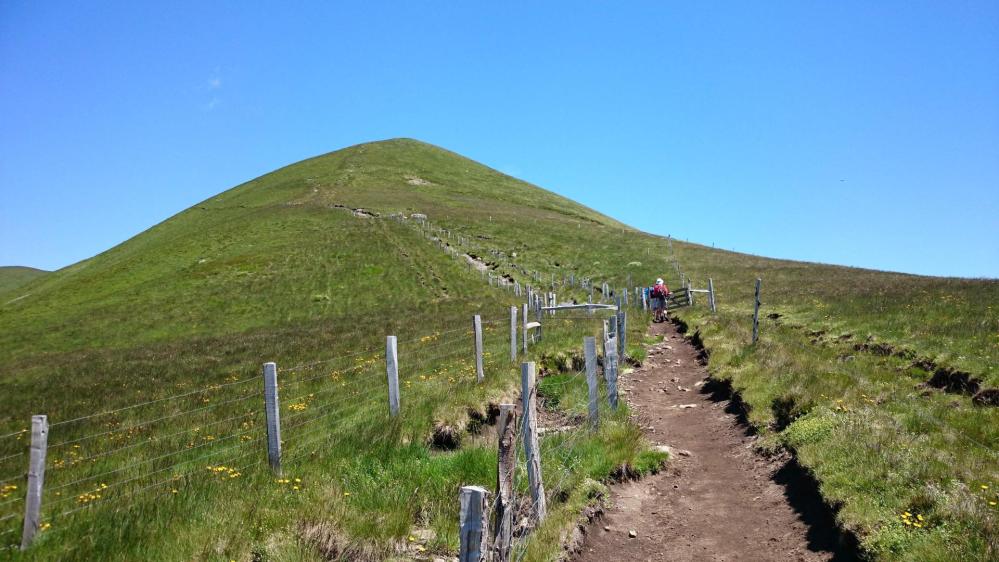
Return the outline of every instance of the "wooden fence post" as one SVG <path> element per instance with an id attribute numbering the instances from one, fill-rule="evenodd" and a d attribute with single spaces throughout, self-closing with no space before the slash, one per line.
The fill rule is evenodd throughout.
<path id="1" fill-rule="evenodd" d="M 758 329 L 759 323 L 758 319 L 759 315 L 759 309 L 761 304 L 760 299 L 761 279 L 757 278 L 755 286 L 754 309 L 752 343 L 755 344 L 758 339 Z"/>
<path id="2" fill-rule="evenodd" d="M 33 415 L 32 420 L 27 487 L 25 501 L 25 512 L 22 532 L 21 551 L 26 550 L 32 542 L 40 526 L 40 511 L 44 481 L 47 450 L 47 444 L 49 429 L 46 415 Z"/>
<path id="3" fill-rule="evenodd" d="M 710 309 L 712 313 L 716 313 L 716 305 L 714 288 L 713 283 L 713 279 L 709 277 L 708 281 L 709 301 Z"/>
<path id="4" fill-rule="evenodd" d="M 493 551 L 493 562 L 508 562 L 512 541 L 513 523 L 513 516 L 515 509 L 513 483 L 516 466 L 516 431 L 515 404 L 500 404 L 500 413 L 497 421 L 498 435 L 498 455 L 496 500 L 494 504 Z"/>
<path id="5" fill-rule="evenodd" d="M 616 350 L 617 340 L 613 338 L 606 342 L 604 348 L 604 374 L 607 385 L 608 400 L 611 408 L 616 410 L 618 406 L 617 381 L 618 375 L 617 354 Z"/>
<path id="6" fill-rule="evenodd" d="M 618 343 L 618 357 L 623 359 L 626 355 L 626 344 L 627 314 L 625 310 L 619 308 L 617 315 L 618 316 L 617 327 L 617 333 L 616 335 Z"/>
<path id="7" fill-rule="evenodd" d="M 528 304 L 524 303 L 522 306 L 522 352 L 526 355 L 528 352 L 528 331 L 527 327 L 528 321 Z"/>
<path id="8" fill-rule="evenodd" d="M 276 474 L 281 475 L 281 446 L 279 402 L 277 379 L 277 368 L 275 362 L 267 362 L 263 366 L 264 392 L 268 459 L 271 468 Z"/>
<path id="9" fill-rule="evenodd" d="M 543 336 L 543 327 L 540 325 L 542 320 L 542 311 L 540 305 L 536 311 L 536 320 L 540 326 L 537 329 L 537 340 L 540 341 Z"/>
<path id="10" fill-rule="evenodd" d="M 476 368 L 477 380 L 480 384 L 484 380 L 483 357 L 483 345 L 481 319 L 481 315 L 474 315 L 473 318 L 474 342 L 475 364 Z"/>
<path id="11" fill-rule="evenodd" d="M 537 430 L 535 367 L 535 362 L 522 363 L 522 427 L 529 485 L 532 497 L 534 520 L 538 523 L 544 520 L 547 510 L 540 461 L 540 451 Z"/>
<path id="12" fill-rule="evenodd" d="M 397 343 L 397 336 L 387 336 L 386 343 L 386 364 L 389 394 L 389 400 L 390 414 L 393 418 L 399 414 L 400 404 L 398 372 Z"/>
<path id="13" fill-rule="evenodd" d="M 480 562 L 486 553 L 486 540 L 487 534 L 485 533 L 487 509 L 486 490 L 478 486 L 462 486 L 460 493 L 460 504 L 459 527 L 460 541 L 459 562 Z"/>
<path id="14" fill-rule="evenodd" d="M 591 336 L 584 337 L 584 348 L 585 370 L 588 387 L 588 408 L 590 425 L 591 429 L 597 429 L 599 424 L 598 411 L 598 385 L 596 377 L 596 355 L 595 338 Z"/>
<path id="15" fill-rule="evenodd" d="M 516 362 L 517 356 L 517 308 L 514 306 L 510 306 L 510 352 L 511 362 Z"/>

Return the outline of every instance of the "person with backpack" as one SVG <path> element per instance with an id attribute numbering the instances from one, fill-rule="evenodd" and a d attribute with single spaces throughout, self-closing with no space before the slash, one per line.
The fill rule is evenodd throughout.
<path id="1" fill-rule="evenodd" d="M 657 278 L 656 282 L 651 291 L 654 315 L 654 322 L 663 322 L 667 317 L 667 312 L 666 301 L 670 293 L 662 278 Z"/>

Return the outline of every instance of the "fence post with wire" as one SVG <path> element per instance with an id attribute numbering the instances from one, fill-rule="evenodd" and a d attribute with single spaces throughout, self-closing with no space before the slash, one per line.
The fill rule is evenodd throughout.
<path id="1" fill-rule="evenodd" d="M 45 467 L 49 427 L 46 415 L 34 415 L 32 419 L 31 437 L 27 488 L 25 500 L 25 512 L 22 535 L 21 550 L 28 549 L 39 529 L 42 491 L 44 485 Z"/>
<path id="2" fill-rule="evenodd" d="M 608 400 L 611 408 L 616 410 L 618 406 L 618 394 L 617 390 L 618 368 L 617 345 L 616 338 L 611 338 L 605 342 L 604 351 L 604 374 L 607 387 Z"/>
<path id="3" fill-rule="evenodd" d="M 752 343 L 754 344 L 758 341 L 759 325 L 759 310 L 761 303 L 760 299 L 761 279 L 757 277 L 755 285 L 754 308 L 753 318 Z"/>
<path id="4" fill-rule="evenodd" d="M 480 384 L 484 379 L 483 356 L 482 324 L 480 315 L 474 315 L 473 318 L 474 344 L 475 363 L 477 380 Z"/>
<path id="5" fill-rule="evenodd" d="M 538 433 L 536 403 L 537 396 L 535 362 L 522 363 L 521 371 L 522 387 L 522 421 L 523 439 L 527 464 L 527 471 L 533 507 L 532 513 L 534 521 L 538 523 L 545 519 L 547 512 L 547 507 L 542 477 Z"/>
<path id="6" fill-rule="evenodd" d="M 496 498 L 494 502 L 493 517 L 494 524 L 492 550 L 494 562 L 506 562 L 509 558 L 513 533 L 513 518 L 516 508 L 514 498 L 514 479 L 517 458 L 516 451 L 517 442 L 515 404 L 499 404 L 500 412 L 497 419 L 498 441 Z"/>
<path id="7" fill-rule="evenodd" d="M 279 407 L 277 376 L 277 366 L 273 361 L 263 364 L 264 397 L 267 435 L 267 444 L 268 460 L 271 468 L 276 474 L 281 475 L 281 445 Z"/>
<path id="8" fill-rule="evenodd" d="M 397 337 L 392 335 L 386 337 L 386 352 L 385 356 L 389 395 L 389 401 L 390 415 L 393 417 L 398 416 L 400 405 L 398 370 Z"/>
<path id="9" fill-rule="evenodd" d="M 584 338 L 584 356 L 586 377 L 588 388 L 588 409 L 590 428 L 596 430 L 599 424 L 598 403 L 598 384 L 596 376 L 596 354 L 595 337 L 588 336 Z"/>
<path id="10" fill-rule="evenodd" d="M 514 306 L 510 306 L 510 354 L 511 362 L 515 364 L 517 357 L 517 308 Z"/>
<path id="11" fill-rule="evenodd" d="M 524 303 L 522 306 L 522 331 L 523 353 L 526 355 L 528 352 L 528 304 Z"/>

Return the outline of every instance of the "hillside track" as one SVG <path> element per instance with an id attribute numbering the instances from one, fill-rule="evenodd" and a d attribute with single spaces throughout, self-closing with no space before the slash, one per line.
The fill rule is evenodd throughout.
<path id="1" fill-rule="evenodd" d="M 636 420 L 651 441 L 672 449 L 667 469 L 654 476 L 613 486 L 610 508 L 587 528 L 576 561 L 587 562 L 618 560 L 735 561 L 820 561 L 856 559 L 855 552 L 842 542 L 831 514 L 823 507 L 814 484 L 789 458 L 768 458 L 756 453 L 753 434 L 740 418 L 741 408 L 711 381 L 699 358 L 699 352 L 668 323 L 651 325 L 650 333 L 662 341 L 651 347 L 643 366 L 620 378 L 620 386 Z"/>

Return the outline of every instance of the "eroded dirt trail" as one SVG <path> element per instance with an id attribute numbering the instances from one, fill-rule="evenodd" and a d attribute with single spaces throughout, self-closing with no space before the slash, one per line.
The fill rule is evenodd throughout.
<path id="1" fill-rule="evenodd" d="M 732 411 L 737 407 L 709 388 L 707 370 L 698 362 L 698 352 L 669 324 L 655 324 L 650 332 L 664 340 L 651 348 L 644 366 L 620 377 L 620 387 L 650 441 L 671 447 L 672 457 L 665 472 L 636 482 L 624 483 L 613 488 L 611 509 L 587 528 L 581 550 L 576 560 L 590 562 L 617 560 L 808 561 L 852 559 L 850 553 L 836 552 L 838 537 L 831 516 L 818 506 L 816 489 L 785 459 L 766 459 L 754 452 L 754 439 Z"/>

